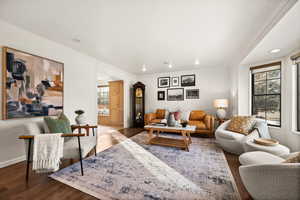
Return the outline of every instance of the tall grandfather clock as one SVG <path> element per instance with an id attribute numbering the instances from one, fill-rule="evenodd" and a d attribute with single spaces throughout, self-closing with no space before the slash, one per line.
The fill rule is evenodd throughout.
<path id="1" fill-rule="evenodd" d="M 143 83 L 139 82 L 138 82 L 133 85 L 133 123 L 134 127 L 139 127 L 143 128 L 144 126 L 145 105 L 145 86 Z"/>

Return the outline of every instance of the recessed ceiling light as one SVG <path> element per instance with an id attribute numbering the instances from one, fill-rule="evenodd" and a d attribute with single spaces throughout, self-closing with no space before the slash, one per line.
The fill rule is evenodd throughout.
<path id="1" fill-rule="evenodd" d="M 169 68 L 172 68 L 172 64 L 170 62 L 168 65 Z"/>
<path id="2" fill-rule="evenodd" d="M 277 53 L 281 51 L 281 49 L 280 49 L 276 48 L 278 49 L 273 49 L 269 52 L 272 53 Z"/>
<path id="3" fill-rule="evenodd" d="M 145 65 L 143 65 L 142 70 L 144 72 L 147 70 Z"/>
<path id="4" fill-rule="evenodd" d="M 80 43 L 80 39 L 76 38 L 73 38 L 72 41 L 76 43 Z"/>
<path id="5" fill-rule="evenodd" d="M 194 64 L 197 65 L 199 65 L 200 64 L 198 59 L 196 59 Z"/>

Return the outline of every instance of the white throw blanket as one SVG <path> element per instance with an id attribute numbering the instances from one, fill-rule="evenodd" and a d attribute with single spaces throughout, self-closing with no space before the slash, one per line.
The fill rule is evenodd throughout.
<path id="1" fill-rule="evenodd" d="M 33 171 L 34 169 L 37 173 L 41 173 L 52 172 L 57 171 L 59 168 L 60 160 L 63 156 L 63 152 L 64 138 L 60 136 L 62 135 L 59 133 L 55 134 L 42 134 L 36 135 L 34 136 L 33 155 Z"/>

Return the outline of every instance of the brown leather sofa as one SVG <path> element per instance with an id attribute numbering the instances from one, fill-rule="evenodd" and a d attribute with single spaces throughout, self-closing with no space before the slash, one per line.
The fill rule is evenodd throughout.
<path id="1" fill-rule="evenodd" d="M 194 133 L 201 134 L 206 134 L 211 137 L 213 137 L 214 131 L 214 122 L 215 120 L 213 116 L 205 113 L 205 111 L 199 110 L 195 110 L 190 112 L 188 123 L 190 125 L 196 126 L 196 132 Z M 162 109 L 157 109 L 155 113 L 151 113 L 145 114 L 145 124 L 156 123 L 161 122 L 162 119 L 165 119 L 165 116 L 166 110 Z"/>
<path id="2" fill-rule="evenodd" d="M 149 124 L 153 123 L 157 123 L 161 122 L 162 119 L 165 119 L 166 110 L 164 109 L 157 109 L 155 113 L 149 113 L 145 114 L 144 120 L 146 125 Z"/>

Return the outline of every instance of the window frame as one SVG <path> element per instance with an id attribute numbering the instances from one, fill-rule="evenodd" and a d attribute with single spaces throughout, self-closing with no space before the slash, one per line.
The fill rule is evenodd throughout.
<path id="1" fill-rule="evenodd" d="M 99 89 L 104 88 L 109 88 L 109 85 L 99 85 L 98 87 Z M 109 102 L 110 104 L 109 99 L 109 91 L 108 94 L 108 104 L 101 104 L 101 103 L 97 105 L 104 105 L 109 106 Z M 101 93 L 101 91 L 98 92 Z M 99 95 L 98 98 L 100 98 Z"/>
<path id="2" fill-rule="evenodd" d="M 300 111 L 299 113 L 300 105 L 299 99 L 300 89 L 299 85 L 300 83 L 300 77 L 299 79 L 300 71 L 300 62 L 296 63 L 295 62 L 296 66 L 297 82 L 296 80 L 297 84 L 296 95 L 297 106 L 296 119 L 296 129 L 299 133 L 300 131 Z"/>
<path id="3" fill-rule="evenodd" d="M 279 94 L 279 101 L 280 99 L 279 106 L 279 125 L 272 124 L 268 123 L 268 127 L 269 126 L 281 128 L 282 122 L 282 67 L 281 62 L 274 62 L 276 63 L 271 63 L 259 66 L 252 67 L 250 68 L 251 72 L 251 115 L 254 115 L 254 98 L 258 96 L 262 96 L 266 97 L 271 96 L 278 96 Z M 260 81 L 255 81 L 254 76 L 255 74 L 260 73 L 267 73 L 271 71 L 275 71 L 278 70 L 280 71 L 280 77 L 273 80 L 279 80 L 280 80 L 280 92 L 275 94 L 259 94 L 255 94 L 255 82 L 259 82 Z M 267 93 L 268 87 L 268 78 L 266 76 L 265 84 L 266 82 L 266 93 Z M 259 69 L 266 69 L 260 72 L 254 72 L 252 71 L 256 70 Z M 267 68 L 275 67 L 279 65 L 279 69 L 269 69 Z M 266 99 L 265 101 L 265 107 L 264 105 L 265 111 L 265 116 L 267 116 L 266 113 Z M 268 121 L 266 118 L 264 120 Z M 273 79 L 269 79 L 270 80 L 272 80 Z"/>

